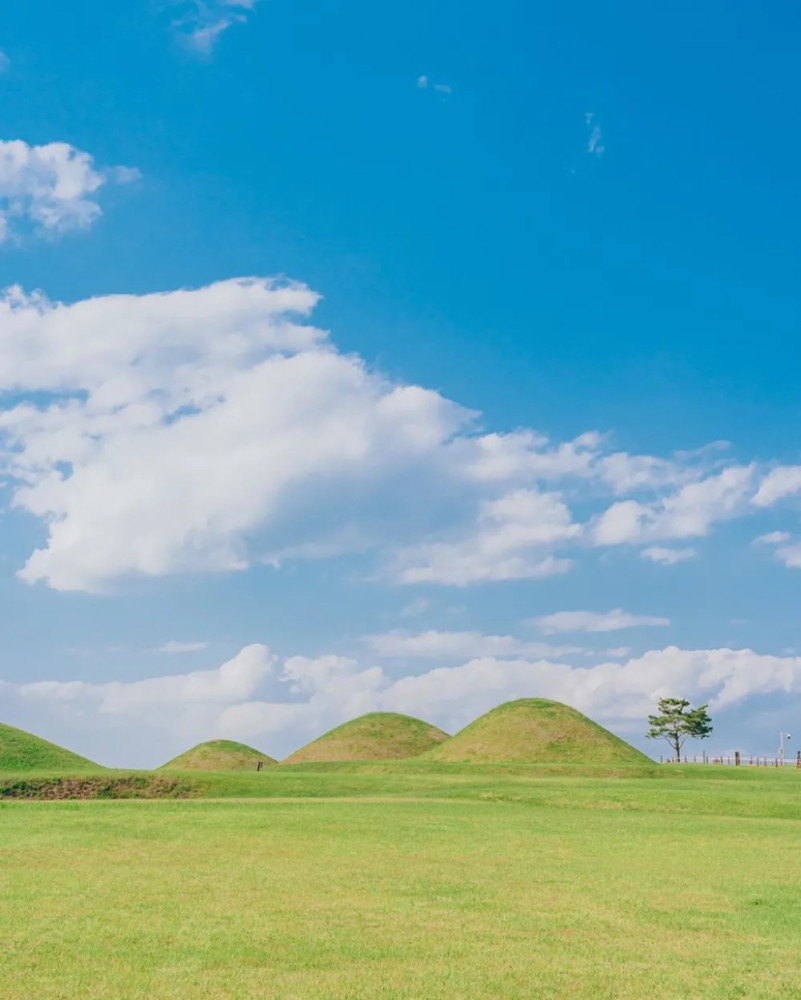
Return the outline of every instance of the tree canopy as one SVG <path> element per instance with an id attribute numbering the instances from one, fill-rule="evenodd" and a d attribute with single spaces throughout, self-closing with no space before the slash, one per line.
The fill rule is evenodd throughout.
<path id="1" fill-rule="evenodd" d="M 658 703 L 658 714 L 648 716 L 650 728 L 646 735 L 651 739 L 664 738 L 669 744 L 678 760 L 681 755 L 681 749 L 687 738 L 703 739 L 708 737 L 713 729 L 707 710 L 708 704 L 692 708 L 688 700 L 675 698 L 661 698 Z"/>

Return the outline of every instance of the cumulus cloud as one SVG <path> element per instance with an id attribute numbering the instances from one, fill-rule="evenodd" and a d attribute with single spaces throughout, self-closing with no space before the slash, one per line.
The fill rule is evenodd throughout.
<path id="1" fill-rule="evenodd" d="M 318 486 L 406 464 L 440 446 L 467 418 L 461 408 L 420 387 L 391 385 L 357 359 L 331 350 L 323 332 L 295 320 L 309 311 L 318 297 L 301 285 L 242 280 L 225 282 L 197 291 L 138 297 L 115 296 L 64 306 L 12 289 L 0 303 L 0 390 L 49 395 L 45 404 L 28 400 L 0 413 L 0 434 L 6 435 L 6 466 L 18 484 L 14 502 L 50 525 L 47 546 L 32 554 L 21 574 L 28 581 L 44 580 L 57 589 L 99 590 L 107 579 L 131 572 L 152 575 L 184 570 L 233 570 L 248 565 L 247 536 L 272 516 L 294 486 L 312 479 Z"/>
<path id="2" fill-rule="evenodd" d="M 546 634 L 552 634 L 576 632 L 610 632 L 638 626 L 669 626 L 670 622 L 669 618 L 631 614 L 619 608 L 608 612 L 576 611 L 564 611 L 533 618 L 531 622 L 537 626 Z"/>
<path id="3" fill-rule="evenodd" d="M 801 492 L 801 466 L 780 466 L 773 469 L 763 478 L 753 499 L 753 503 L 759 507 L 768 507 L 787 497 Z"/>
<path id="4" fill-rule="evenodd" d="M 32 146 L 21 140 L 0 141 L 0 242 L 31 233 L 61 233 L 71 230 L 88 228 L 102 213 L 97 199 L 98 190 L 107 182 L 126 183 L 138 177 L 138 172 L 132 168 L 98 169 L 91 155 L 63 142 Z"/>
<path id="5" fill-rule="evenodd" d="M 612 504 L 596 521 L 592 530 L 596 545 L 612 545 L 705 536 L 713 523 L 735 517 L 744 513 L 753 490 L 756 469 L 754 465 L 734 466 L 726 468 L 697 482 L 691 482 L 675 492 L 652 502 L 629 499 Z"/>
<path id="6" fill-rule="evenodd" d="M 582 529 L 573 521 L 569 510 L 557 494 L 518 490 L 483 504 L 475 527 L 467 537 L 451 542 L 439 542 L 424 544 L 402 552 L 393 571 L 394 579 L 403 584 L 432 583 L 449 584 L 460 586 L 487 581 L 540 578 L 563 572 L 570 568 L 570 561 L 542 553 L 549 546 L 575 538 Z"/>
<path id="7" fill-rule="evenodd" d="M 153 766 L 204 739 L 221 738 L 242 739 L 279 758 L 332 726 L 370 710 L 400 711 L 426 719 L 452 732 L 501 702 L 520 697 L 544 697 L 562 701 L 622 732 L 639 725 L 660 697 L 677 695 L 710 703 L 713 712 L 728 709 L 755 695 L 801 694 L 801 657 L 764 655 L 749 649 L 684 650 L 673 646 L 649 651 L 640 656 L 583 667 L 529 656 L 478 655 L 454 666 L 435 666 L 421 673 L 392 676 L 379 667 L 341 656 L 276 658 L 264 645 L 251 645 L 217 669 L 132 682 L 87 683 L 79 681 L 18 684 L 0 683 L 7 719 L 14 724 L 35 729 L 105 763 L 123 766 Z"/>
<path id="8" fill-rule="evenodd" d="M 184 36 L 191 47 L 203 55 L 210 55 L 221 35 L 234 24 L 246 22 L 248 14 L 254 10 L 260 0 L 190 0 L 189 4 L 184 2 L 185 14 L 173 24 L 177 30 Z"/>
<path id="9" fill-rule="evenodd" d="M 702 452 L 664 458 L 610 450 L 607 436 L 592 431 L 561 443 L 524 427 L 507 433 L 477 432 L 479 415 L 425 387 L 392 382 L 356 355 L 344 354 L 308 319 L 320 296 L 301 283 L 242 277 L 195 289 L 144 295 L 109 295 L 65 305 L 14 287 L 0 294 L 0 472 L 11 490 L 13 506 L 39 520 L 48 536 L 22 567 L 21 578 L 63 590 L 101 591 L 128 574 L 155 576 L 180 572 L 237 571 L 254 564 L 362 553 L 382 563 L 366 572 L 403 585 L 463 586 L 495 581 L 543 578 L 566 571 L 586 546 L 632 544 L 645 547 L 644 557 L 664 562 L 686 557 L 687 550 L 659 546 L 658 542 L 706 534 L 717 521 L 753 513 L 755 467 L 721 463 Z"/>

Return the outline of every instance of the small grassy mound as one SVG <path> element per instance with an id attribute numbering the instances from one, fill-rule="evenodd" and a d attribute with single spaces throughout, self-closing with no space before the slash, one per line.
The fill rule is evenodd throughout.
<path id="1" fill-rule="evenodd" d="M 245 744 L 226 740 L 216 740 L 203 743 L 189 750 L 164 764 L 159 770 L 237 771 L 256 770 L 259 762 L 265 765 L 277 763 L 274 759 Z"/>
<path id="2" fill-rule="evenodd" d="M 448 735 L 436 727 L 418 719 L 397 713 L 377 712 L 367 714 L 339 726 L 291 754 L 284 762 L 288 764 L 318 762 L 393 760 L 415 757 L 448 739 Z"/>
<path id="3" fill-rule="evenodd" d="M 98 769 L 98 765 L 81 756 L 25 731 L 0 723 L 0 772 L 47 771 L 73 772 Z"/>
<path id="4" fill-rule="evenodd" d="M 502 704 L 479 718 L 448 740 L 427 753 L 425 758 L 446 761 L 565 763 L 603 765 L 640 765 L 653 763 L 650 759 L 627 743 L 574 709 L 560 703 L 543 699 L 527 698 Z"/>

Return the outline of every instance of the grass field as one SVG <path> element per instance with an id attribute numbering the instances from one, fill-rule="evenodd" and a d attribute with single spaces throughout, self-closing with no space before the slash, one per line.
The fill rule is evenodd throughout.
<path id="1" fill-rule="evenodd" d="M 505 998 L 792 998 L 801 995 L 798 935 L 801 924 L 801 772 L 693 767 L 634 772 L 632 777 L 593 777 L 559 769 L 420 764 L 271 768 L 256 774 L 192 775 L 192 791 L 215 799 L 134 801 L 0 802 L 0 930 L 3 946 L 0 992 L 4 1000 L 207 1000 L 267 998 L 278 1000 L 417 1000 Z"/>

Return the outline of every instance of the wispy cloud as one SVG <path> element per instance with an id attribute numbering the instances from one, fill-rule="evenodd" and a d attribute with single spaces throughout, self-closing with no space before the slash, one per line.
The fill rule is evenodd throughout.
<path id="1" fill-rule="evenodd" d="M 433 82 L 428 75 L 423 74 L 418 77 L 416 83 L 418 89 L 430 89 L 438 93 L 445 95 L 449 95 L 453 93 L 453 87 L 449 84 L 438 82 Z"/>
<path id="2" fill-rule="evenodd" d="M 185 15 L 174 22 L 174 26 L 186 39 L 188 43 L 194 50 L 203 55 L 210 55 L 221 35 L 234 24 L 246 22 L 247 16 L 261 0 L 191 0 L 190 4 L 183 4 L 187 8 Z"/>
<path id="3" fill-rule="evenodd" d="M 544 634 L 554 634 L 584 632 L 603 633 L 641 626 L 670 626 L 670 619 L 663 617 L 630 614 L 618 608 L 608 612 L 601 613 L 589 611 L 565 611 L 533 618 L 531 622 L 540 628 Z"/>
<path id="4" fill-rule="evenodd" d="M 601 157 L 605 151 L 605 147 L 603 144 L 603 137 L 601 125 L 597 120 L 594 112 L 587 112 L 585 115 L 585 122 L 589 132 L 587 146 L 587 153 Z"/>
<path id="5" fill-rule="evenodd" d="M 784 531 L 775 531 L 756 538 L 756 543 L 775 547 L 775 556 L 789 568 L 801 569 L 801 541 L 792 538 L 790 534 Z"/>
<path id="6" fill-rule="evenodd" d="M 10 68 L 11 62 L 9 58 L 6 53 L 0 50 L 0 74 L 4 73 Z"/>
<path id="7" fill-rule="evenodd" d="M 555 646 L 547 643 L 526 641 L 507 635 L 484 635 L 476 631 L 441 631 L 433 629 L 420 633 L 410 633 L 398 630 L 376 635 L 365 636 L 364 640 L 380 657 L 407 659 L 433 659 L 442 660 L 491 656 L 498 657 L 528 656 L 539 659 L 563 657 L 567 655 L 584 653 L 584 649 L 574 646 Z"/>
<path id="8" fill-rule="evenodd" d="M 641 551 L 641 556 L 653 562 L 665 565 L 674 565 L 680 562 L 694 558 L 697 554 L 696 550 L 692 548 L 673 548 L 657 546 L 651 546 Z"/>
<path id="9" fill-rule="evenodd" d="M 152 652 L 159 654 L 181 654 L 201 651 L 207 648 L 209 644 L 207 641 L 183 641 L 169 640 L 162 645 L 153 649 Z"/>

